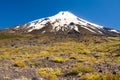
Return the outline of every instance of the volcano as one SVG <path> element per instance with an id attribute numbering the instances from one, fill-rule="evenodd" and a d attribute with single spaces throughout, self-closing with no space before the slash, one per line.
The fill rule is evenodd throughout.
<path id="1" fill-rule="evenodd" d="M 18 25 L 4 30 L 6 31 L 7 29 L 7 32 L 12 33 L 36 33 L 43 34 L 47 33 L 62 34 L 76 34 L 74 33 L 81 34 L 88 34 L 103 35 L 112 35 L 110 36 L 120 35 L 120 31 L 109 28 L 95 24 L 83 19 L 78 17 L 72 13 L 68 11 L 60 11 L 59 13 L 53 16 L 39 19 L 32 21 L 22 25 Z"/>

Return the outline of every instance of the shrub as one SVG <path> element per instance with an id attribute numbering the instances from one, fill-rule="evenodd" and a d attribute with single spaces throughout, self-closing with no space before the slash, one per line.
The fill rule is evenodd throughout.
<path id="1" fill-rule="evenodd" d="M 39 68 L 35 70 L 37 71 L 36 72 L 42 77 L 48 80 L 48 79 L 51 80 L 58 80 L 57 76 L 61 75 L 61 69 L 59 68 L 53 68 L 55 69 L 51 68 Z"/>
<path id="2" fill-rule="evenodd" d="M 93 68 L 91 66 L 83 65 L 79 65 L 79 64 L 75 66 L 65 75 L 77 75 L 82 72 L 83 73 L 89 73 L 93 71 Z"/>
<path id="3" fill-rule="evenodd" d="M 120 74 L 118 74 L 114 75 L 109 73 L 107 74 L 94 74 L 90 73 L 92 74 L 86 74 L 81 77 L 80 76 L 80 80 L 120 80 Z"/>
<path id="4" fill-rule="evenodd" d="M 24 62 L 25 61 L 19 60 L 15 60 L 14 65 L 14 66 L 19 67 L 25 67 L 26 66 Z"/>
<path id="5" fill-rule="evenodd" d="M 83 72 L 84 73 L 89 73 L 93 71 L 93 68 L 90 66 L 85 66 L 83 65 L 79 67 L 79 71 Z"/>
<path id="6" fill-rule="evenodd" d="M 42 64 L 42 62 L 40 61 L 32 61 L 28 63 L 30 66 L 38 66 Z"/>
<path id="7" fill-rule="evenodd" d="M 69 72 L 65 75 L 78 75 L 79 74 L 79 70 L 76 68 L 73 69 Z"/>
<path id="8" fill-rule="evenodd" d="M 51 61 L 54 62 L 58 63 L 62 63 L 66 61 L 66 59 L 59 57 L 54 57 L 56 58 L 52 58 Z"/>
<path id="9" fill-rule="evenodd" d="M 85 74 L 85 75 L 83 75 L 82 77 L 80 77 L 80 80 L 104 80 L 104 79 L 102 79 L 102 77 L 104 77 L 103 75 L 101 78 L 99 74 Z M 106 79 L 105 80 L 106 80 Z"/>

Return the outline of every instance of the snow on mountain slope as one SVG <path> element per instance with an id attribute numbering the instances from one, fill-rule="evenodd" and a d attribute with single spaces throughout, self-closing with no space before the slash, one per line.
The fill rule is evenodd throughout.
<path id="1" fill-rule="evenodd" d="M 84 30 L 87 30 L 85 31 L 93 34 L 98 34 L 113 33 L 118 33 L 116 34 L 120 33 L 119 31 L 110 29 L 108 30 L 102 26 L 89 22 L 76 16 L 70 12 L 68 11 L 62 11 L 57 14 L 53 16 L 49 17 L 36 20 L 33 21 L 25 24 L 23 25 L 19 25 L 14 27 L 14 31 L 17 31 L 24 30 L 24 33 L 28 33 L 34 31 L 34 30 L 38 30 L 45 29 L 41 32 L 44 33 L 48 31 L 51 32 L 56 32 L 60 31 L 64 32 L 68 32 L 72 30 L 76 31 L 76 32 L 80 33 Z M 50 27 L 49 30 L 45 31 L 47 30 L 45 28 L 49 29 L 48 28 L 50 24 L 51 29 Z M 49 22 L 49 25 L 48 24 Z"/>
<path id="2" fill-rule="evenodd" d="M 119 31 L 115 30 L 108 30 L 111 32 L 120 33 Z"/>

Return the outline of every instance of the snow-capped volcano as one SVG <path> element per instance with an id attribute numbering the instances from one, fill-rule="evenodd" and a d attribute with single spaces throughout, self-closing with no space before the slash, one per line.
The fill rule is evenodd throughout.
<path id="1" fill-rule="evenodd" d="M 94 34 L 102 34 L 100 35 L 109 34 L 120 34 L 120 32 L 116 30 L 114 30 L 107 28 L 104 27 L 90 22 L 80 18 L 71 13 L 72 12 L 66 11 L 62 11 L 57 14 L 53 16 L 40 19 L 32 21 L 23 25 L 19 25 L 14 27 L 11 29 L 13 33 L 16 32 L 25 33 L 29 33 L 37 31 L 37 32 L 42 33 L 46 33 L 50 32 L 51 34 L 51 32 L 56 33 L 70 33 L 77 32 L 75 33 Z"/>

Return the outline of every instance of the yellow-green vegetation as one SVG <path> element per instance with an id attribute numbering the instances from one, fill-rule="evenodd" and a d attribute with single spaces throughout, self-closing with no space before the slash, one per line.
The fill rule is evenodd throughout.
<path id="1" fill-rule="evenodd" d="M 51 59 L 52 62 L 61 63 L 65 62 L 67 59 L 59 57 L 55 57 Z"/>
<path id="2" fill-rule="evenodd" d="M 8 39 L 17 38 L 25 38 L 32 37 L 32 35 L 28 34 L 24 35 L 20 34 L 22 35 L 18 34 L 0 34 L 0 40 L 4 39 Z"/>
<path id="3" fill-rule="evenodd" d="M 24 61 L 20 60 L 15 60 L 14 65 L 14 66 L 19 67 L 25 67 L 26 66 Z"/>
<path id="4" fill-rule="evenodd" d="M 40 61 L 30 61 L 27 63 L 31 66 L 38 66 L 42 64 L 42 62 Z"/>
<path id="5" fill-rule="evenodd" d="M 98 66 L 95 67 L 96 64 L 104 63 L 103 65 L 104 67 L 104 64 L 107 64 L 107 66 L 111 65 L 117 67 L 116 64 L 117 66 L 120 62 L 120 37 L 110 37 L 100 38 L 96 37 L 94 38 L 84 37 L 84 39 L 76 40 L 75 38 L 75 40 L 71 38 L 67 38 L 67 40 L 62 39 L 55 42 L 51 40 L 55 40 L 57 39 L 47 40 L 47 37 L 42 37 L 44 38 L 38 37 L 34 39 L 28 37 L 32 36 L 27 34 L 23 36 L 21 35 L 23 37 L 16 37 L 14 38 L 19 38 L 23 43 L 25 45 L 14 47 L 12 47 L 8 44 L 12 44 L 14 43 L 14 39 L 12 38 L 1 38 L 0 41 L 0 59 L 1 63 L 0 63 L 2 66 L 2 60 L 4 64 L 8 64 L 13 67 L 15 68 L 11 70 L 15 70 L 18 74 L 22 69 L 24 72 L 24 69 L 34 69 L 31 71 L 33 71 L 37 72 L 37 76 L 39 73 L 39 76 L 44 78 L 48 80 L 58 80 L 59 77 L 64 77 L 66 74 L 69 78 L 69 76 L 80 76 L 79 78 L 82 80 L 119 80 L 120 75 L 116 73 L 117 74 L 110 74 L 112 73 L 112 69 L 111 71 L 104 69 L 103 68 L 104 75 L 101 71 L 101 73 L 97 72 L 98 71 L 96 67 L 100 67 Z M 28 44 L 35 43 L 36 41 L 36 45 L 32 46 Z M 18 42 L 20 41 L 18 40 L 17 39 L 15 44 L 17 45 L 17 43 L 22 44 Z M 8 63 L 4 63 L 4 61 L 9 61 Z M 12 65 L 9 64 L 10 61 Z M 26 77 L 28 76 L 24 75 L 22 76 L 26 76 Z M 118 70 L 117 70 L 118 72 L 120 71 Z M 1 70 L 1 66 L 0 68 Z"/>
<path id="6" fill-rule="evenodd" d="M 114 75 L 110 73 L 106 74 L 91 74 L 93 73 L 89 74 L 89 73 L 84 75 L 79 79 L 82 80 L 120 80 L 120 74 L 118 74 Z"/>
<path id="7" fill-rule="evenodd" d="M 59 76 L 63 73 L 61 73 L 61 69 L 59 68 L 39 68 L 35 70 L 37 71 L 36 72 L 41 76 L 39 77 L 42 77 L 48 80 L 58 80 L 57 76 Z"/>
<path id="8" fill-rule="evenodd" d="M 76 64 L 73 65 L 73 66 L 67 74 L 68 75 L 78 75 L 80 73 L 86 74 L 84 73 L 90 73 L 94 71 L 94 68 L 93 70 L 92 66 L 80 64 L 78 63 Z"/>

